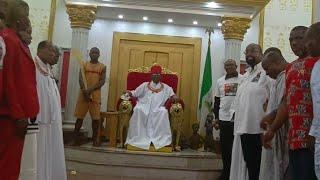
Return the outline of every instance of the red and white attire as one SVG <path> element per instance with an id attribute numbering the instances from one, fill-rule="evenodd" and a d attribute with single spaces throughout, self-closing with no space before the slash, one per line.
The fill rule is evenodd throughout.
<path id="1" fill-rule="evenodd" d="M 158 149 L 171 144 L 172 140 L 172 136 L 170 126 L 168 110 L 165 107 L 165 103 L 170 97 L 174 95 L 174 91 L 171 87 L 164 83 L 160 82 L 156 84 L 152 82 L 145 82 L 131 92 L 133 97 L 139 98 L 136 105 L 133 110 L 133 114 L 130 120 L 127 138 L 125 143 L 139 148 L 148 150 L 152 141 L 155 148 Z M 161 70 L 154 70 L 150 72 L 160 74 Z"/>
<path id="2" fill-rule="evenodd" d="M 1 69 L 0 80 L 0 124 L 0 179 L 11 180 L 17 180 L 19 176 L 20 170 L 21 157 L 24 144 L 24 139 L 17 136 L 17 128 L 16 124 L 17 120 L 35 118 L 39 111 L 39 105 L 36 86 L 36 78 L 35 65 L 27 47 L 21 41 L 14 30 L 8 28 L 0 32 L 0 36 L 2 37 L 5 44 L 5 54 L 3 58 L 3 69 Z"/>

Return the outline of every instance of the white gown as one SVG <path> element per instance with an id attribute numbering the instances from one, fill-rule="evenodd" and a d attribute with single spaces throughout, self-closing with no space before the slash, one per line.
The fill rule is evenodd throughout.
<path id="1" fill-rule="evenodd" d="M 37 56 L 35 60 L 42 69 L 48 72 L 48 76 L 41 73 L 38 67 L 36 71 L 37 89 L 40 107 L 40 111 L 37 117 L 37 121 L 39 125 L 39 132 L 37 145 L 38 145 L 37 152 L 38 154 L 37 159 L 37 164 L 38 180 L 66 180 L 66 169 L 65 160 L 63 139 L 62 128 L 62 121 L 61 108 L 60 95 L 55 81 L 52 77 L 49 65 L 44 64 Z"/>
<path id="2" fill-rule="evenodd" d="M 155 93 L 148 89 L 148 82 L 143 83 L 132 92 L 133 96 L 138 98 L 137 105 L 134 107 L 132 116 L 129 123 L 128 135 L 127 136 L 126 143 L 139 148 L 148 150 L 151 142 L 152 142 L 156 149 L 159 149 L 163 147 L 171 144 L 172 138 L 169 119 L 169 115 L 167 110 L 164 105 L 168 98 L 174 95 L 172 88 L 167 85 L 163 83 L 153 84 L 155 83 L 151 82 L 150 84 L 154 89 L 158 89 L 163 85 L 162 91 Z"/>
<path id="3" fill-rule="evenodd" d="M 243 134 L 258 134 L 262 133 L 262 129 L 260 127 L 260 121 L 265 114 L 263 107 L 263 103 L 266 102 L 268 95 L 269 97 L 270 78 L 266 74 L 261 65 L 260 63 L 254 67 L 254 69 L 249 68 L 245 75 L 243 76 L 243 80 L 238 89 L 237 94 L 233 103 L 231 106 L 230 111 L 231 113 L 235 113 L 234 126 L 234 139 L 232 153 L 232 158 L 230 174 L 230 180 L 249 180 L 248 171 L 244 159 L 242 149 L 241 140 L 240 136 Z"/>
<path id="4" fill-rule="evenodd" d="M 287 137 L 288 131 L 288 123 L 286 123 L 278 130 L 273 139 L 271 143 L 272 145 L 272 149 L 267 149 L 263 148 L 262 151 L 261 162 L 260 175 L 259 180 L 283 180 L 288 179 L 288 169 L 289 161 Z M 279 74 L 277 78 L 274 82 L 271 87 L 269 101 L 267 111 L 267 113 L 270 113 L 278 108 L 282 100 L 283 96 L 285 92 L 285 70 Z"/>

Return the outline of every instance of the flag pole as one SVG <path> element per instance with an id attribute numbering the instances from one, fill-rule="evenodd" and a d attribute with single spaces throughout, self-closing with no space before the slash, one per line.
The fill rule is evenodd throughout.
<path id="1" fill-rule="evenodd" d="M 199 124 L 200 128 L 199 131 L 201 135 L 205 135 L 205 127 L 206 117 L 211 110 L 212 108 L 212 103 L 213 99 L 211 98 L 212 94 L 212 77 L 211 56 L 211 36 L 214 31 L 213 27 L 209 27 L 205 29 L 205 33 L 207 34 L 208 32 L 208 47 L 204 64 L 204 68 L 203 70 L 201 88 L 199 108 L 199 113 L 200 117 L 199 120 Z"/>
<path id="2" fill-rule="evenodd" d="M 211 42 L 211 34 L 214 33 L 214 28 L 212 27 L 207 27 L 205 31 L 206 34 L 207 32 L 209 36 L 208 41 L 208 45 L 210 48 Z"/>

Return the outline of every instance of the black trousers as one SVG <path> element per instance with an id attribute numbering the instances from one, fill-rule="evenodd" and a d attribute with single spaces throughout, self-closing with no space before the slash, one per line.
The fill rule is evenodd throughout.
<path id="1" fill-rule="evenodd" d="M 249 180 L 259 180 L 259 177 L 261 160 L 262 144 L 260 134 L 244 134 L 240 136 L 241 138 L 241 142 L 244 159 L 245 160 L 249 175 Z"/>
<path id="2" fill-rule="evenodd" d="M 229 180 L 230 174 L 231 162 L 232 154 L 232 150 L 234 135 L 233 136 L 234 128 L 234 123 L 229 121 L 219 121 L 220 133 L 220 140 L 222 157 L 223 165 L 223 170 L 219 180 Z"/>
<path id="3" fill-rule="evenodd" d="M 315 174 L 314 163 L 314 152 L 312 149 L 304 148 L 306 149 L 289 150 L 289 167 L 290 177 L 292 177 L 292 180 L 317 180 L 317 178 Z"/>

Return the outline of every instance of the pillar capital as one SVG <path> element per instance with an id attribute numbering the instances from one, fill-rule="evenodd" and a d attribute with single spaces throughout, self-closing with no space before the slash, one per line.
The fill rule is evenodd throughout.
<path id="1" fill-rule="evenodd" d="M 71 25 L 72 28 L 81 28 L 90 29 L 96 17 L 97 7 L 98 6 L 86 5 L 70 4 L 66 4 L 67 10 L 67 11 Z"/>
<path id="2" fill-rule="evenodd" d="M 243 41 L 244 36 L 247 31 L 250 27 L 251 19 L 249 18 L 231 17 L 222 17 L 222 33 L 224 34 L 224 38 L 225 40 L 230 39 L 240 40 Z"/>

